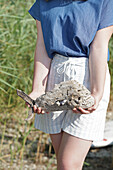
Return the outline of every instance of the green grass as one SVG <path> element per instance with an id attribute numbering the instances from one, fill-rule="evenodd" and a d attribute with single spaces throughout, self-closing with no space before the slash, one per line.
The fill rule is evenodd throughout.
<path id="1" fill-rule="evenodd" d="M 33 61 L 36 41 L 36 26 L 35 22 L 32 18 L 28 13 L 28 10 L 34 1 L 20 0 L 15 1 L 13 0 L 1 0 L 0 3 L 0 98 L 1 96 L 0 105 L 0 126 L 3 125 L 3 132 L 1 137 L 0 148 L 0 156 L 3 157 L 1 150 L 4 142 L 4 138 L 7 128 L 10 128 L 10 125 L 14 123 L 16 127 L 17 123 L 19 127 L 24 126 L 24 121 L 23 123 L 21 117 L 24 112 L 19 109 L 24 107 L 24 103 L 18 96 L 17 98 L 16 89 L 21 89 L 27 93 L 31 92 L 32 86 L 33 73 L 34 59 Z M 29 124 L 29 129 L 28 133 L 23 134 L 21 145 L 15 144 L 14 151 L 12 148 L 13 142 L 17 143 L 19 139 L 18 136 L 20 132 L 17 129 L 17 137 L 12 139 L 9 145 L 9 147 L 11 158 L 11 164 L 17 153 L 21 154 L 21 158 L 23 158 L 25 145 L 29 133 L 32 129 L 32 124 Z M 109 44 L 110 53 L 111 57 L 109 62 L 109 66 L 111 75 L 111 96 L 113 93 L 113 37 L 112 37 Z M 20 114 L 18 118 L 18 113 Z M 10 155 L 6 155 L 6 157 L 8 156 Z"/>
<path id="2" fill-rule="evenodd" d="M 28 13 L 28 10 L 33 2 L 33 1 L 29 2 L 20 0 L 14 1 L 10 1 L 2 0 L 0 4 L 1 8 L 0 13 L 0 92 L 2 97 L 2 101 L 0 101 L 1 106 L 13 104 L 18 102 L 18 99 L 16 95 L 15 91 L 17 88 L 25 90 L 27 93 L 31 91 L 33 72 L 33 58 L 36 40 L 36 28 L 34 20 L 32 19 Z"/>
<path id="3" fill-rule="evenodd" d="M 110 57 L 110 61 L 108 62 L 111 76 L 111 96 L 113 99 L 113 35 L 112 38 L 111 38 L 109 43 Z"/>
<path id="4" fill-rule="evenodd" d="M 27 93 L 31 92 L 32 87 L 33 69 L 34 61 L 33 61 L 36 39 L 36 26 L 35 22 L 28 13 L 28 10 L 34 1 L 18 0 L 17 1 L 11 0 L 1 0 L 0 3 L 0 98 L 1 96 L 0 105 L 0 124 L 3 128 L 0 134 L 2 133 L 0 143 L 0 158 L 3 158 L 2 150 L 5 138 L 7 129 L 14 125 L 14 129 L 18 125 L 16 137 L 10 139 L 9 149 L 7 155 L 10 155 L 11 163 L 13 163 L 14 156 L 20 155 L 20 160 L 23 158 L 25 145 L 28 136 L 30 131 L 33 126 L 32 124 L 28 124 L 29 132 L 21 135 L 21 142 L 18 142 L 20 133 L 18 129 L 22 126 L 25 126 L 25 122 L 21 118 L 21 116 L 25 117 L 25 115 L 23 116 L 20 109 L 24 109 L 25 105 L 23 101 L 17 97 L 16 89 L 23 89 Z"/>

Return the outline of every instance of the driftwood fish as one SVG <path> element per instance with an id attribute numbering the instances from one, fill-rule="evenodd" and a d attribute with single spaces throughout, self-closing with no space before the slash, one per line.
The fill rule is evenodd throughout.
<path id="1" fill-rule="evenodd" d="M 17 89 L 17 95 L 19 96 L 27 102 L 30 106 L 32 110 L 32 112 L 30 112 L 28 118 L 25 120 L 30 120 L 33 116 L 33 106 L 36 105 L 37 107 L 41 107 L 46 112 L 58 111 L 65 110 L 72 110 L 75 106 L 76 108 L 81 107 L 85 109 L 86 109 L 94 105 L 94 99 L 89 90 L 83 85 L 79 83 L 75 80 L 71 80 L 69 81 L 59 83 L 61 84 L 56 84 L 53 90 L 47 92 L 39 97 L 35 100 L 32 99 L 26 94 L 22 91 Z"/>

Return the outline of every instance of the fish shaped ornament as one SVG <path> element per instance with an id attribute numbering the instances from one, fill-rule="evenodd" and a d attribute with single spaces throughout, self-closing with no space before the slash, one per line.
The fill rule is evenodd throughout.
<path id="1" fill-rule="evenodd" d="M 91 92 L 83 85 L 79 83 L 75 80 L 70 80 L 68 81 L 59 83 L 61 84 L 56 84 L 53 90 L 47 92 L 39 97 L 35 100 L 32 99 L 26 94 L 22 91 L 17 89 L 17 95 L 19 96 L 27 102 L 30 106 L 32 110 L 32 111 L 26 120 L 28 120 L 32 118 L 33 116 L 33 106 L 36 105 L 37 107 L 41 107 L 46 112 L 58 111 L 65 110 L 71 110 L 75 107 L 78 108 L 80 107 L 86 109 L 94 105 L 94 99 L 92 95 L 91 97 Z"/>

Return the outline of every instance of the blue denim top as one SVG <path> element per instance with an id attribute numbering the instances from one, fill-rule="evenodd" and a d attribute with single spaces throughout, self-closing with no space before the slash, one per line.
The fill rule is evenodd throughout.
<path id="1" fill-rule="evenodd" d="M 53 58 L 54 54 L 57 53 L 69 57 L 89 57 L 89 51 L 90 45 L 94 38 L 97 31 L 103 28 L 113 25 L 113 0 L 90 0 L 86 1 L 74 0 L 49 0 L 48 2 L 45 0 L 36 0 L 36 1 L 30 9 L 29 12 L 33 18 L 40 21 L 41 23 L 44 40 L 45 45 L 49 58 Z M 109 59 L 109 54 L 108 57 Z"/>

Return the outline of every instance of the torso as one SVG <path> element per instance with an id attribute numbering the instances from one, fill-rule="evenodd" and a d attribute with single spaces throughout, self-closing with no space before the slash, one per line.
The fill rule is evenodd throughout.
<path id="1" fill-rule="evenodd" d="M 53 54 L 55 53 L 59 53 L 65 56 L 70 57 L 68 56 L 83 57 L 88 57 L 89 55 L 89 48 L 92 41 L 98 29 L 101 14 L 101 10 L 102 6 L 104 0 L 93 0 L 83 1 L 63 0 L 49 0 L 51 1 L 47 2 L 44 0 L 40 0 L 40 4 L 41 22 L 46 49 L 50 58 L 52 58 Z"/>

